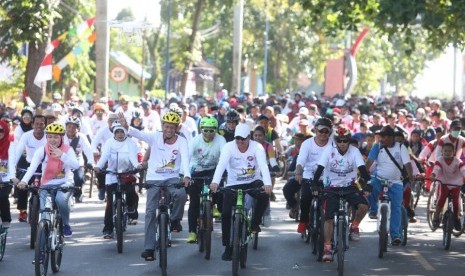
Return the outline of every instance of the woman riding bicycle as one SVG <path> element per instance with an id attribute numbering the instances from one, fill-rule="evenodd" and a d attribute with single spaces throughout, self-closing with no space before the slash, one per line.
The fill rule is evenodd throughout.
<path id="1" fill-rule="evenodd" d="M 363 157 L 357 148 L 349 144 L 351 133 L 346 127 L 340 125 L 334 134 L 335 146 L 328 147 L 322 154 L 312 182 L 312 187 L 319 187 L 318 180 L 324 171 L 323 179 L 324 189 L 351 190 L 355 192 L 345 195 L 346 200 L 351 206 L 355 206 L 357 210 L 354 219 L 350 228 L 350 236 L 352 240 L 359 240 L 359 231 L 358 226 L 368 210 L 368 202 L 358 190 L 354 183 L 357 177 L 357 167 L 366 184 L 370 178 L 364 163 Z M 325 197 L 326 204 L 324 230 L 324 246 L 323 261 L 328 262 L 332 261 L 331 244 L 331 240 L 333 236 L 333 214 L 339 210 L 339 204 L 338 195 L 329 192 Z M 365 184 L 364 191 L 371 191 L 371 185 Z"/>
<path id="2" fill-rule="evenodd" d="M 114 121 L 112 129 L 115 138 L 108 141 L 103 145 L 101 156 L 94 170 L 98 173 L 108 161 L 108 166 L 107 170 L 114 172 L 123 172 L 132 170 L 136 168 L 140 169 L 141 167 L 138 162 L 137 157 L 139 150 L 136 143 L 131 139 L 127 139 L 127 131 L 118 121 Z M 106 174 L 106 179 L 105 179 L 107 198 L 105 211 L 103 235 L 104 235 L 104 239 L 111 239 L 113 236 L 113 231 L 114 227 L 113 222 L 113 194 L 117 188 L 117 177 L 113 174 Z M 125 190 L 127 196 L 128 216 L 129 224 L 133 224 L 132 220 L 137 220 L 137 214 L 138 196 L 135 190 L 135 185 L 126 185 Z"/>
<path id="3" fill-rule="evenodd" d="M 42 169 L 41 186 L 57 186 L 59 187 L 66 186 L 73 187 L 73 179 L 74 175 L 72 170 L 79 168 L 79 162 L 73 149 L 62 141 L 65 133 L 65 128 L 60 124 L 56 123 L 52 123 L 45 128 L 46 138 L 46 142 L 45 146 L 38 148 L 35 152 L 30 165 L 26 173 L 17 185 L 18 189 L 25 189 L 29 181 L 40 164 L 42 164 Z M 69 222 L 70 211 L 68 203 L 71 192 L 58 191 L 55 197 L 55 201 L 63 221 L 63 233 L 65 237 L 72 237 L 72 231 Z M 40 209 L 42 212 L 45 208 L 45 202 L 47 195 L 47 191 L 40 191 L 39 195 L 40 201 Z"/>
<path id="4" fill-rule="evenodd" d="M 188 212 L 189 234 L 187 241 L 189 243 L 195 243 L 197 239 L 196 229 L 197 225 L 197 220 L 199 216 L 200 200 L 200 194 L 204 181 L 201 179 L 194 179 L 197 177 L 209 177 L 210 182 L 213 176 L 222 149 L 226 143 L 225 138 L 217 133 L 218 127 L 218 122 L 214 117 L 206 116 L 201 119 L 200 126 L 201 135 L 194 137 L 189 144 L 190 167 L 192 176 L 194 178 L 187 190 L 189 195 L 190 200 Z"/>
<path id="5" fill-rule="evenodd" d="M 10 178 L 8 174 L 8 163 L 9 151 L 14 149 L 10 145 L 9 135 L 10 131 L 8 124 L 4 120 L 0 120 L 0 182 L 6 183 L 10 182 Z M 5 229 L 10 227 L 11 219 L 10 204 L 9 197 L 11 190 L 11 186 L 5 186 L 0 188 L 0 215 L 2 223 L 3 228 Z"/>

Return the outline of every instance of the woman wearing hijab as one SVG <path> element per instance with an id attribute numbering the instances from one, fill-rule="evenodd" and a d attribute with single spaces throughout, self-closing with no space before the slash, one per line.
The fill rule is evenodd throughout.
<path id="1" fill-rule="evenodd" d="M 63 186 L 73 186 L 73 179 L 74 175 L 72 171 L 79 168 L 79 162 L 73 148 L 63 142 L 63 137 L 65 133 L 65 127 L 57 123 L 52 123 L 46 127 L 45 131 L 46 135 L 46 142 L 45 146 L 40 148 L 35 152 L 30 165 L 26 173 L 17 185 L 18 189 L 24 189 L 39 165 L 42 164 L 42 168 L 41 187 L 46 186 L 54 186 L 58 187 Z M 63 233 L 65 237 L 72 237 L 72 231 L 69 222 L 70 211 L 68 203 L 71 192 L 58 191 L 55 197 L 55 201 L 63 221 Z M 39 195 L 40 201 L 40 211 L 44 210 L 47 191 L 41 190 Z"/>

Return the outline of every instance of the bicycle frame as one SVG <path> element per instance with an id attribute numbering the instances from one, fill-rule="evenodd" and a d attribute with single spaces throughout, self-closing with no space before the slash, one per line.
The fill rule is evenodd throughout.
<path id="1" fill-rule="evenodd" d="M 383 187 L 382 191 L 383 193 L 378 199 L 378 213 L 379 214 L 381 214 L 381 210 L 383 206 L 387 206 L 387 213 L 386 230 L 389 234 L 390 228 L 391 206 L 391 201 L 388 194 L 389 188 L 392 187 L 393 183 L 389 180 L 376 177 L 380 182 L 381 186 Z M 381 215 L 378 215 L 377 218 L 377 231 L 380 232 L 381 219 Z"/>
<path id="2" fill-rule="evenodd" d="M 338 240 L 338 233 L 342 230 L 337 228 L 340 226 L 338 222 L 342 219 L 344 223 L 345 227 L 344 240 L 342 241 L 344 244 L 344 251 L 348 250 L 349 248 L 349 232 L 348 234 L 349 228 L 348 206 L 348 203 L 344 197 L 343 196 L 339 196 L 339 208 L 338 212 L 335 212 L 333 220 L 333 235 L 334 245 L 336 249 L 337 247 L 337 243 L 342 242 Z"/>

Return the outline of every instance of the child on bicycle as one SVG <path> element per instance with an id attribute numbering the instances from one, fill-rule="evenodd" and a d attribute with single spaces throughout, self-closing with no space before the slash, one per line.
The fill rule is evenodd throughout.
<path id="1" fill-rule="evenodd" d="M 41 181 L 41 186 L 66 186 L 73 187 L 73 179 L 74 175 L 72 170 L 79 168 L 79 162 L 73 149 L 62 141 L 65 133 L 65 127 L 57 123 L 52 123 L 47 126 L 45 130 L 46 138 L 46 142 L 45 146 L 38 148 L 35 152 L 30 165 L 26 173 L 17 185 L 18 189 L 25 189 L 29 181 L 35 172 L 38 166 L 42 164 L 43 171 Z M 68 203 L 71 192 L 58 191 L 55 196 L 55 201 L 63 221 L 63 233 L 65 237 L 72 237 L 72 231 L 69 222 L 70 211 Z M 47 191 L 41 190 L 39 195 L 40 201 L 40 209 L 42 212 L 45 208 L 45 202 L 47 195 Z"/>
<path id="2" fill-rule="evenodd" d="M 439 217 L 443 209 L 444 205 L 449 193 L 452 193 L 453 209 L 455 220 L 454 227 L 457 231 L 461 231 L 461 224 L 459 218 L 459 201 L 460 191 L 463 184 L 463 180 L 465 177 L 465 164 L 460 159 L 455 156 L 454 147 L 453 143 L 445 143 L 442 147 L 442 156 L 438 157 L 434 165 L 431 175 L 431 179 L 437 179 L 441 181 L 438 191 L 437 204 L 436 210 L 433 216 L 433 227 L 438 228 L 440 224 Z"/>

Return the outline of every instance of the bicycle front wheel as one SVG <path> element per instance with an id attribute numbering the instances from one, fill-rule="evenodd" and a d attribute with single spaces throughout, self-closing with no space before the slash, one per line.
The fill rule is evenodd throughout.
<path id="1" fill-rule="evenodd" d="M 421 194 L 422 186 L 422 182 L 418 181 L 415 181 L 414 189 L 413 190 L 415 194 L 414 200 L 415 200 L 413 205 L 415 210 L 415 208 L 416 208 Z"/>
<path id="2" fill-rule="evenodd" d="M 338 275 L 341 276 L 343 275 L 344 267 L 344 258 L 345 248 L 344 244 L 345 238 L 344 232 L 345 234 L 345 223 L 343 219 L 339 219 L 337 229 L 338 233 L 337 250 L 337 260 L 338 268 L 337 266 L 338 271 Z"/>
<path id="3" fill-rule="evenodd" d="M 48 225 L 45 221 L 41 221 L 37 228 L 37 236 L 35 240 L 35 259 L 34 257 L 35 275 L 38 276 L 43 276 L 47 275 L 49 256 L 49 232 L 50 230 Z"/>
<path id="4" fill-rule="evenodd" d="M 387 242 L 388 238 L 387 225 L 387 212 L 388 207 L 386 205 L 382 205 L 380 209 L 380 223 L 378 231 L 379 231 L 379 245 L 378 256 L 379 258 L 383 258 L 383 254 L 387 251 Z"/>
<path id="5" fill-rule="evenodd" d="M 204 230 L 205 230 L 203 234 L 205 254 L 205 259 L 209 260 L 210 259 L 211 251 L 212 233 L 213 227 L 213 216 L 210 202 L 207 202 L 205 206 L 204 220 L 203 223 Z"/>
<path id="6" fill-rule="evenodd" d="M 54 230 L 56 242 L 56 246 L 54 250 L 51 250 L 51 266 L 53 273 L 57 273 L 60 270 L 62 258 L 64 242 L 63 229 L 63 225 L 61 217 L 60 218 L 59 215 L 55 221 Z"/>
<path id="7" fill-rule="evenodd" d="M 158 243 L 159 251 L 159 265 L 163 276 L 167 276 L 167 258 L 168 236 L 168 215 L 165 213 L 161 213 L 160 212 L 158 224 L 159 222 L 159 239 Z"/>
<path id="8" fill-rule="evenodd" d="M 6 232 L 2 233 L 3 231 L 3 230 L 0 224 L 0 261 L 2 261 L 5 252 L 6 246 L 7 234 Z"/>
<path id="9" fill-rule="evenodd" d="M 241 268 L 245 268 L 246 266 L 248 250 L 248 242 L 249 234 L 248 230 L 249 228 L 249 224 L 248 220 L 245 220 L 242 224 L 241 235 L 240 250 L 240 264 Z M 256 236 L 258 242 L 258 232 L 254 234 L 254 240 Z"/>
<path id="10" fill-rule="evenodd" d="M 451 241 L 451 237 L 454 225 L 454 218 L 452 212 L 448 211 L 446 211 L 443 217 L 443 246 L 445 250 L 449 250 L 450 249 Z"/>
<path id="11" fill-rule="evenodd" d="M 30 248 L 34 250 L 36 235 L 37 237 L 37 228 L 39 216 L 39 200 L 38 195 L 33 194 L 31 197 L 29 208 L 29 214 L 30 234 Z"/>
<path id="12" fill-rule="evenodd" d="M 407 244 L 408 234 L 408 218 L 406 208 L 402 207 L 401 210 L 401 229 L 402 241 L 401 245 L 404 246 Z"/>
<path id="13" fill-rule="evenodd" d="M 117 249 L 118 253 L 122 253 L 123 251 L 123 212 L 122 207 L 123 209 L 122 203 L 122 199 L 118 198 L 120 199 L 116 199 L 115 206 L 115 211 L 116 215 L 115 219 L 115 223 L 117 242 Z"/>
<path id="14" fill-rule="evenodd" d="M 427 203 L 426 212 L 426 213 L 428 224 L 431 230 L 433 231 L 437 230 L 433 227 L 433 222 L 432 224 L 434 212 L 436 211 L 436 189 L 436 185 L 432 185 L 431 188 Z"/>
<path id="15" fill-rule="evenodd" d="M 233 237 L 232 244 L 233 249 L 232 262 L 232 273 L 234 276 L 238 275 L 239 264 L 240 260 L 240 253 L 241 247 L 240 243 L 241 239 L 241 225 L 242 223 L 239 217 L 240 216 L 234 216 L 233 223 L 233 234 L 232 232 Z"/>

